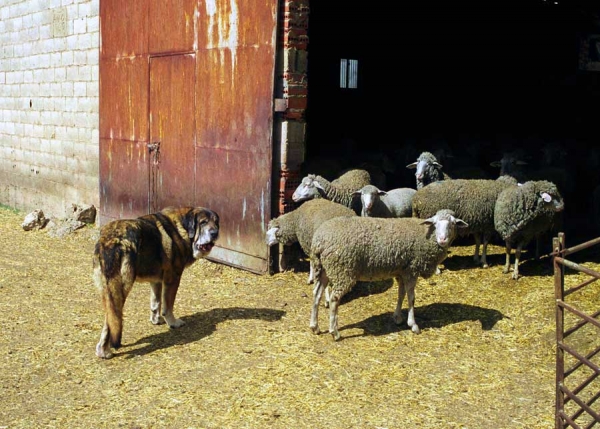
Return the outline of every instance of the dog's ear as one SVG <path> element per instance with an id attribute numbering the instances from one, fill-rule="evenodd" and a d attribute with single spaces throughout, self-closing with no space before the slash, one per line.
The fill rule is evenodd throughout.
<path id="1" fill-rule="evenodd" d="M 204 216 L 202 216 L 202 210 L 198 208 L 194 208 L 189 210 L 187 214 L 183 217 L 182 222 L 184 229 L 187 231 L 189 238 L 193 240 L 196 234 L 197 229 L 199 224 Z"/>

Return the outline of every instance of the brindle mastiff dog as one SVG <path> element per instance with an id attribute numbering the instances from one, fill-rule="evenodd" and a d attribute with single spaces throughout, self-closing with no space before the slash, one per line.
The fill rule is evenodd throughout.
<path id="1" fill-rule="evenodd" d="M 96 349 L 97 357 L 108 358 L 112 357 L 111 346 L 116 349 L 120 347 L 123 327 L 123 308 L 127 297 L 135 282 L 148 282 L 151 286 L 150 319 L 153 324 L 163 323 L 162 319 L 172 328 L 180 327 L 185 323 L 173 315 L 174 302 L 184 269 L 200 258 L 207 256 L 212 249 L 219 234 L 219 217 L 217 213 L 204 207 L 168 207 L 161 211 L 134 219 L 115 220 L 102 227 L 93 255 L 93 274 L 94 280 L 101 293 L 105 317 L 104 325 Z"/>

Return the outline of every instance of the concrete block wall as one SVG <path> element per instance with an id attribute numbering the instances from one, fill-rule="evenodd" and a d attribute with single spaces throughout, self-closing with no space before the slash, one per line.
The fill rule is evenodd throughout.
<path id="1" fill-rule="evenodd" d="M 0 204 L 26 211 L 41 208 L 47 216 L 65 217 L 72 203 L 99 205 L 99 0 L 1 0 L 0 5 Z"/>

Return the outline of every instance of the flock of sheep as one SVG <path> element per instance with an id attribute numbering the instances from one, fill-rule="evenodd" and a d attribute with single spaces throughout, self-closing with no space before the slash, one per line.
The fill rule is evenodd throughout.
<path id="1" fill-rule="evenodd" d="M 404 297 L 408 297 L 408 325 L 415 334 L 420 332 L 414 317 L 415 287 L 418 277 L 427 278 L 439 272 L 438 266 L 447 256 L 449 248 L 456 237 L 473 236 L 475 240 L 474 262 L 487 268 L 487 245 L 495 234 L 505 242 L 506 260 L 503 272 L 510 273 L 510 258 L 513 247 L 516 253 L 511 278 L 519 279 L 519 263 L 523 247 L 559 223 L 565 204 L 557 186 L 550 180 L 521 181 L 509 170 L 513 160 L 508 154 L 498 164 L 501 168 L 498 179 L 452 179 L 442 171 L 442 166 L 431 152 L 424 152 L 406 168 L 415 169 L 416 189 L 402 188 L 384 191 L 373 185 L 370 173 L 362 169 L 352 169 L 331 182 L 313 173 L 304 177 L 292 197 L 299 207 L 274 219 L 269 223 L 266 239 L 268 245 L 297 243 L 310 259 L 309 284 L 314 283 L 310 328 L 318 334 L 318 310 L 322 296 L 325 291 L 325 306 L 329 308 L 329 331 L 337 341 L 340 337 L 338 326 L 338 307 L 341 299 L 357 282 L 395 279 L 399 287 L 397 304 L 393 316 L 394 322 L 400 325 L 403 321 L 401 310 Z"/>

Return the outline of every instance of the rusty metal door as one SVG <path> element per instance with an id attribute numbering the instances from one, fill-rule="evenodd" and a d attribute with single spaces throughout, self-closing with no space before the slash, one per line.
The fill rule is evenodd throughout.
<path id="1" fill-rule="evenodd" d="M 277 17 L 277 2 L 264 0 L 204 0 L 124 1 L 104 0 L 100 3 L 101 30 L 100 79 L 100 183 L 101 194 L 100 223 L 116 218 L 137 216 L 171 205 L 202 205 L 216 210 L 221 216 L 221 237 L 211 255 L 212 259 L 260 273 L 268 272 L 269 250 L 264 242 L 265 226 L 271 214 L 273 134 L 273 106 Z"/>
<path id="2" fill-rule="evenodd" d="M 150 150 L 151 154 L 150 177 L 150 211 L 157 211 L 167 206 L 186 206 L 195 204 L 195 158 L 194 154 L 195 134 L 194 106 L 195 60 L 194 54 L 150 57 Z"/>
<path id="3" fill-rule="evenodd" d="M 274 77 L 275 70 L 277 1 L 268 0 L 230 1 L 206 2 L 206 8 L 200 15 L 197 59 L 196 102 L 197 140 L 196 163 L 196 193 L 197 201 L 220 210 L 223 234 L 210 256 L 226 263 L 263 273 L 268 270 L 268 249 L 264 242 L 265 226 L 270 218 L 272 186 L 272 152 Z"/>

